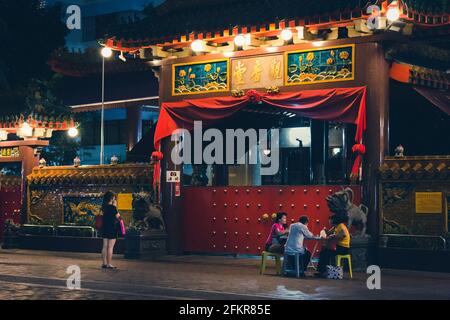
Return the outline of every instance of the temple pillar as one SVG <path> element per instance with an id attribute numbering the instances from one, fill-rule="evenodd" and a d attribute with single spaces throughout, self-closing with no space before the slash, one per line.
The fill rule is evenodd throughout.
<path id="1" fill-rule="evenodd" d="M 170 137 L 164 139 L 161 144 L 161 149 L 163 153 L 164 157 L 161 163 L 161 187 L 163 215 L 166 225 L 166 230 L 168 235 L 167 248 L 168 254 L 173 255 L 182 255 L 184 250 L 183 237 L 184 232 L 183 229 L 183 195 L 184 191 L 182 178 L 183 176 L 183 170 L 182 165 L 176 165 L 172 162 L 171 155 L 171 151 L 175 144 L 172 142 Z M 175 183 L 167 183 L 166 175 L 168 171 L 180 171 L 181 181 L 179 186 L 180 190 L 180 194 L 177 194 L 177 187 Z M 197 230 L 192 230 L 192 232 L 197 232 Z"/>
<path id="2" fill-rule="evenodd" d="M 367 151 L 363 167 L 363 203 L 369 207 L 368 226 L 368 233 L 373 236 L 377 237 L 379 235 L 380 217 L 378 201 L 379 197 L 377 171 L 383 162 L 384 158 L 389 152 L 388 138 L 389 100 L 389 63 L 385 60 L 383 46 L 379 43 L 370 43 L 368 47 L 365 63 L 367 78 L 367 108 L 366 112 L 367 120 L 367 130 L 365 134 L 365 143 Z"/>

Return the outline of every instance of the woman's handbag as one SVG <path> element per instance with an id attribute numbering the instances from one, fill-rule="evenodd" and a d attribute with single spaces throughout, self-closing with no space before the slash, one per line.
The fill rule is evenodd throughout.
<path id="1" fill-rule="evenodd" d="M 126 231 L 125 227 L 124 222 L 121 218 L 119 221 L 119 234 L 122 238 L 123 237 L 126 235 Z"/>
<path id="2" fill-rule="evenodd" d="M 95 228 L 98 232 L 99 231 L 103 228 L 103 215 L 97 215 L 95 219 Z"/>

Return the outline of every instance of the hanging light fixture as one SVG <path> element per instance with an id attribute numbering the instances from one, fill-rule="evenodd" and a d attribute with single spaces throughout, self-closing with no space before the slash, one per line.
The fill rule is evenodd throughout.
<path id="1" fill-rule="evenodd" d="M 389 22 L 394 22 L 400 19 L 400 12 L 397 1 L 393 1 L 388 7 L 386 14 L 386 16 Z"/>
<path id="2" fill-rule="evenodd" d="M 120 56 L 119 54 L 119 59 L 124 62 L 128 61 L 127 60 L 124 55 L 124 53 L 122 50 Z"/>
<path id="3" fill-rule="evenodd" d="M 33 128 L 27 123 L 29 122 L 24 122 L 21 126 L 19 130 L 21 132 L 18 132 L 20 137 L 24 138 L 28 138 L 33 136 Z"/>
<path id="4" fill-rule="evenodd" d="M 73 127 L 69 129 L 68 132 L 69 137 L 74 138 L 78 136 L 79 134 L 79 130 L 75 127 Z"/>
<path id="5" fill-rule="evenodd" d="M 36 138 L 41 138 L 45 137 L 45 128 L 35 128 L 34 131 L 34 135 L 32 135 Z"/>
<path id="6" fill-rule="evenodd" d="M 197 53 L 202 52 L 206 51 L 205 50 L 204 42 L 201 40 L 196 40 L 191 43 L 191 47 L 192 51 L 196 52 Z"/>
<path id="7" fill-rule="evenodd" d="M 8 138 L 8 132 L 4 130 L 0 130 L 0 141 L 6 141 Z"/>
<path id="8" fill-rule="evenodd" d="M 234 39 L 234 43 L 238 50 L 242 50 L 244 46 L 246 43 L 246 39 L 244 35 L 240 34 L 241 35 L 237 35 Z"/>
<path id="9" fill-rule="evenodd" d="M 284 42 L 286 43 L 288 43 L 292 42 L 293 38 L 293 33 L 291 29 L 284 29 L 283 31 L 282 29 L 281 36 L 282 40 L 286 41 Z"/>
<path id="10" fill-rule="evenodd" d="M 53 130 L 51 129 L 46 129 L 45 134 L 45 138 L 51 138 L 52 136 Z"/>

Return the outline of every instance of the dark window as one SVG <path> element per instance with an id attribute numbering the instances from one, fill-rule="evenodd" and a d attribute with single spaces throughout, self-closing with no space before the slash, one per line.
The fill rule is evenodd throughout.
<path id="1" fill-rule="evenodd" d="M 262 164 L 232 165 L 214 165 L 210 166 L 194 165 L 185 165 L 183 181 L 184 185 L 206 185 L 206 183 L 218 186 L 271 185 L 303 185 L 346 184 L 350 182 L 348 178 L 354 158 L 351 152 L 356 128 L 355 126 L 338 123 L 311 120 L 306 118 L 297 117 L 292 114 L 281 114 L 269 109 L 267 113 L 252 109 L 250 111 L 245 109 L 242 112 L 216 127 L 224 133 L 226 129 L 265 129 L 278 128 L 280 135 L 280 146 L 279 171 L 274 175 L 261 175 L 261 168 L 265 168 Z M 193 140 L 190 153 L 193 157 Z M 268 153 L 273 143 L 269 141 Z M 250 147 L 247 142 L 247 158 Z M 257 107 L 263 110 L 264 106 L 258 105 Z M 226 160 L 226 150 L 224 150 L 224 157 Z M 204 148 L 210 143 L 204 143 Z"/>
<path id="2" fill-rule="evenodd" d="M 126 144 L 126 125 L 124 120 L 116 120 L 112 121 L 105 121 L 105 126 L 104 130 L 105 134 L 105 145 L 113 145 Z M 81 129 L 82 145 L 85 146 L 89 146 L 100 145 L 101 130 L 101 126 L 99 122 L 88 122 L 83 124 Z"/>
<path id="3" fill-rule="evenodd" d="M 396 147 L 401 144 L 405 148 L 404 156 L 450 155 L 450 117 L 418 93 L 409 85 L 399 83 L 395 81 L 391 81 L 391 87 L 389 121 L 389 154 L 394 155 Z"/>

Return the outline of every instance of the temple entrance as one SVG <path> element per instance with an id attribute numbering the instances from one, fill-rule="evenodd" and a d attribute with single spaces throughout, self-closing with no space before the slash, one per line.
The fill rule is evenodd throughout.
<path id="1" fill-rule="evenodd" d="M 272 224 L 272 215 L 277 212 L 287 212 L 289 224 L 297 222 L 300 216 L 307 215 L 310 219 L 310 230 L 317 235 L 325 227 L 329 227 L 328 220 L 331 214 L 326 203 L 326 197 L 349 186 L 354 192 L 353 203 L 361 204 L 361 187 L 357 185 L 351 186 L 350 171 L 353 161 L 351 148 L 356 127 L 351 125 L 332 121 L 313 120 L 266 104 L 248 104 L 230 117 L 213 125 L 225 138 L 227 129 L 244 130 L 277 129 L 279 133 L 279 169 L 275 175 L 261 175 L 261 161 L 254 164 L 183 164 L 182 169 L 183 251 L 190 253 L 201 253 L 259 255 L 263 249 Z M 249 138 L 245 147 L 245 156 L 248 161 L 252 152 L 258 153 L 261 142 L 257 145 L 252 145 Z M 318 253 L 321 247 L 316 241 L 307 244 L 310 251 Z M 268 152 L 275 146 L 274 136 L 269 136 Z M 227 159 L 228 139 L 223 147 L 223 157 Z M 194 137 L 187 149 L 194 150 Z M 203 151 L 209 142 L 203 142 Z"/>

